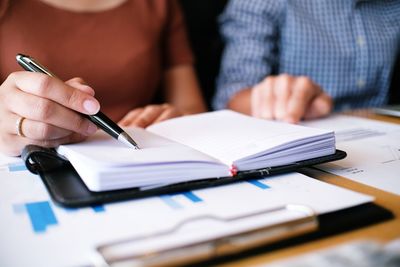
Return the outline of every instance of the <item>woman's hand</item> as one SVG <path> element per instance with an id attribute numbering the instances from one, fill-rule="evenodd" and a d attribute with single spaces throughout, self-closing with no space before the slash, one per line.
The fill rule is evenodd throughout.
<path id="1" fill-rule="evenodd" d="M 127 114 L 119 123 L 122 126 L 128 127 L 131 126 L 135 126 L 144 128 L 152 124 L 166 120 L 172 118 L 184 115 L 176 109 L 176 108 L 169 104 L 163 104 L 161 105 L 149 105 L 142 108 L 138 108 L 134 109 Z"/>
<path id="2" fill-rule="evenodd" d="M 96 131 L 97 127 L 91 122 L 77 112 L 90 115 L 97 113 L 100 108 L 99 102 L 94 97 L 94 90 L 88 86 L 84 84 L 82 79 L 78 78 L 71 79 L 65 83 L 55 78 L 40 73 L 22 72 L 16 72 L 9 75 L 8 77 L 0 87 L 0 150 L 10 156 L 19 156 L 24 146 L 28 144 L 34 144 L 46 147 L 54 147 L 61 144 L 81 141 Z"/>

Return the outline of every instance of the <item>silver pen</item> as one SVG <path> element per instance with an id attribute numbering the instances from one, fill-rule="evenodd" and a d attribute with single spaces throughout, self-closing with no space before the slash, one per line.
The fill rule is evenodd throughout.
<path id="1" fill-rule="evenodd" d="M 91 115 L 82 114 L 96 125 L 114 138 L 127 145 L 136 149 L 140 149 L 139 148 L 135 141 L 121 128 L 114 122 L 104 114 L 100 110 L 97 114 Z M 32 58 L 26 55 L 21 54 L 17 54 L 16 59 L 19 65 L 21 65 L 25 70 L 33 72 L 43 73 L 52 77 L 57 77 L 53 73 L 48 70 L 43 66 Z"/>

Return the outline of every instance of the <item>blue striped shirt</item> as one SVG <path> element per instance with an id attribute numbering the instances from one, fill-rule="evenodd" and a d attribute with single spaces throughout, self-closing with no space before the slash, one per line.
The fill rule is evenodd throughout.
<path id="1" fill-rule="evenodd" d="M 221 68 L 217 83 L 217 90 L 213 104 L 216 109 L 225 108 L 230 98 L 242 89 L 252 87 L 267 76 L 285 73 L 296 76 L 305 75 L 321 86 L 335 100 L 335 110 L 377 106 L 385 104 L 388 100 L 388 93 L 392 72 L 400 45 L 400 0 L 231 0 L 220 18 L 221 32 L 226 44 L 221 64 Z"/>

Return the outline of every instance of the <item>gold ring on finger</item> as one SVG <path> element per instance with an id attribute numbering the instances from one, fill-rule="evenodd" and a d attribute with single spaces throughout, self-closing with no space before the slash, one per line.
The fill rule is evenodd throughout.
<path id="1" fill-rule="evenodd" d="M 21 137 L 25 137 L 25 136 L 22 130 L 22 124 L 25 119 L 25 117 L 19 117 L 16 122 L 16 131 L 17 135 Z"/>

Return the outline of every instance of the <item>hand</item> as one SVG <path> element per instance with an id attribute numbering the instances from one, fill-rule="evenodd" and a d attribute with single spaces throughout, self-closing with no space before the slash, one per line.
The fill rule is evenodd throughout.
<path id="1" fill-rule="evenodd" d="M 142 108 L 138 108 L 134 109 L 127 114 L 119 123 L 120 125 L 125 127 L 132 126 L 142 127 L 144 128 L 152 124 L 183 115 L 183 114 L 179 112 L 176 108 L 169 104 L 164 104 L 160 105 L 149 105 Z"/>
<path id="2" fill-rule="evenodd" d="M 46 147 L 54 147 L 64 143 L 79 142 L 95 132 L 97 128 L 94 124 L 76 112 L 87 114 L 93 114 L 97 113 L 100 107 L 98 102 L 94 97 L 94 93 L 93 89 L 83 83 L 83 79 L 77 78 L 71 79 L 65 83 L 55 78 L 39 73 L 23 72 L 16 72 L 9 75 L 8 77 L 0 87 L 0 150 L 10 156 L 18 156 L 25 145 L 30 144 L 34 144 Z M 22 136 L 18 135 L 18 131 L 17 122 L 20 118 L 24 118 L 20 125 L 20 132 Z"/>
<path id="3" fill-rule="evenodd" d="M 265 80 L 253 87 L 251 94 L 251 112 L 253 116 L 266 119 L 274 119 L 292 123 L 296 123 L 303 119 L 312 119 L 328 115 L 332 111 L 333 103 L 331 97 L 324 93 L 320 87 L 307 77 L 299 76 L 290 76 L 286 74 L 275 76 L 268 76 Z"/>

